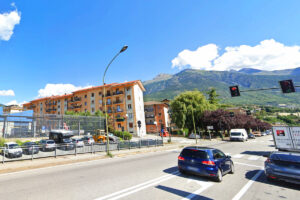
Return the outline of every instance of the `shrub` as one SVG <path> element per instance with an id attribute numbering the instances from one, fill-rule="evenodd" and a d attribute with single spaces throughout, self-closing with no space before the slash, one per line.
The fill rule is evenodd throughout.
<path id="1" fill-rule="evenodd" d="M 114 131 L 114 135 L 118 137 L 123 139 L 124 137 L 124 140 L 131 140 L 132 138 L 132 134 L 128 133 L 130 132 L 123 131 L 125 132 L 119 131 Z"/>
<path id="2" fill-rule="evenodd" d="M 0 145 L 1 147 L 5 145 L 4 144 L 6 141 L 4 138 L 0 137 Z"/>

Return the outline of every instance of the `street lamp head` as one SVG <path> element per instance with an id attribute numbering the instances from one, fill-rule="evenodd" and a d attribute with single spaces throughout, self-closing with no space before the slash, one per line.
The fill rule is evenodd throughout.
<path id="1" fill-rule="evenodd" d="M 124 45 L 120 51 L 120 53 L 124 52 L 128 47 L 126 44 L 125 47 Z"/>

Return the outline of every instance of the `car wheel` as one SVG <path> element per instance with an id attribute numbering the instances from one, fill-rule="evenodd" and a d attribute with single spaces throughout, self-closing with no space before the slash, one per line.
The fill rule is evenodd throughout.
<path id="1" fill-rule="evenodd" d="M 229 173 L 232 174 L 234 174 L 235 170 L 233 162 L 231 162 L 231 168 Z"/>
<path id="2" fill-rule="evenodd" d="M 218 182 L 222 182 L 223 177 L 222 173 L 220 169 L 218 169 L 217 177 L 216 177 L 215 181 Z"/>

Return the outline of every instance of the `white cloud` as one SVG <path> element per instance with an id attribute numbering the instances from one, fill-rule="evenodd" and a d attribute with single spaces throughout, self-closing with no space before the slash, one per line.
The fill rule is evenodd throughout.
<path id="1" fill-rule="evenodd" d="M 80 86 L 78 87 L 71 84 L 47 84 L 45 87 L 45 88 L 39 90 L 38 93 L 38 97 L 46 97 L 54 95 L 62 95 L 66 93 L 68 94 L 74 91 L 89 87 L 91 87 L 92 86 L 80 87 Z"/>
<path id="2" fill-rule="evenodd" d="M 235 47 L 226 47 L 225 52 L 221 55 L 211 59 L 213 57 L 206 57 L 209 55 L 218 55 L 218 52 L 216 53 L 217 48 L 205 48 L 206 51 L 212 51 L 210 52 L 206 52 L 194 57 L 182 56 L 182 53 L 188 51 L 190 55 L 197 54 L 198 50 L 202 48 L 207 46 L 200 47 L 195 51 L 185 50 L 178 54 L 176 58 L 172 60 L 172 67 L 176 67 L 181 68 L 184 66 L 189 66 L 194 69 L 217 70 L 217 71 L 224 70 L 238 70 L 242 68 L 252 68 L 264 70 L 278 70 L 295 68 L 300 67 L 300 46 L 285 46 L 284 44 L 277 42 L 273 39 L 261 41 L 258 45 L 254 46 L 243 45 Z M 203 61 L 205 56 L 207 59 L 205 64 Z"/>
<path id="3" fill-rule="evenodd" d="M 28 103 L 26 101 L 20 102 L 22 103 L 19 103 L 15 100 L 13 100 L 9 102 L 4 105 L 10 106 L 8 105 L 17 105 L 21 106 L 25 103 Z"/>
<path id="4" fill-rule="evenodd" d="M 15 96 L 15 94 L 13 90 L 0 90 L 0 96 Z"/>
<path id="5" fill-rule="evenodd" d="M 178 54 L 178 56 L 172 60 L 172 67 L 179 67 L 180 70 L 183 66 L 191 65 L 189 66 L 194 69 L 202 69 L 211 68 L 212 66 L 212 60 L 214 60 L 217 56 L 218 58 L 218 49 L 217 45 L 213 44 L 209 44 L 198 48 L 196 51 L 184 50 Z"/>
<path id="6" fill-rule="evenodd" d="M 21 19 L 21 13 L 16 10 L 15 10 L 8 13 L 4 13 L 0 14 L 0 40 L 8 41 L 11 37 L 12 36 L 15 25 L 19 24 Z M 15 5 L 13 2 L 12 6 L 15 7 Z"/>

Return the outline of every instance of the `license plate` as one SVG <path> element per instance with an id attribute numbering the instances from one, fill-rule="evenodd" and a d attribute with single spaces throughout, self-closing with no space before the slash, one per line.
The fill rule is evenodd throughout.
<path id="1" fill-rule="evenodd" d="M 188 170 L 193 171 L 198 171 L 198 168 L 194 167 L 187 167 Z"/>

